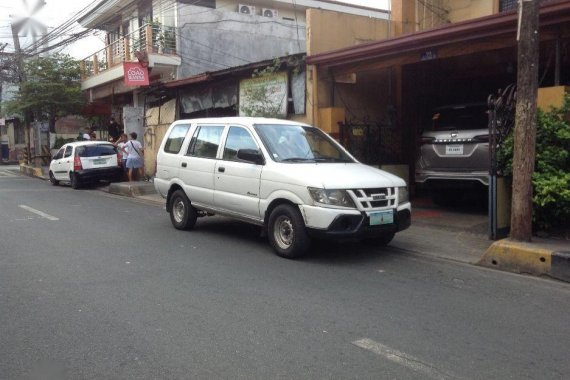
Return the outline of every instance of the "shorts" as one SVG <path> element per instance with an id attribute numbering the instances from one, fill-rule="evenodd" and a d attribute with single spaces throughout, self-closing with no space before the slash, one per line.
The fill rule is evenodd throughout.
<path id="1" fill-rule="evenodd" d="M 142 167 L 143 165 L 143 160 L 139 157 L 135 157 L 137 158 L 128 158 L 126 162 L 126 168 L 131 169 L 137 169 Z"/>

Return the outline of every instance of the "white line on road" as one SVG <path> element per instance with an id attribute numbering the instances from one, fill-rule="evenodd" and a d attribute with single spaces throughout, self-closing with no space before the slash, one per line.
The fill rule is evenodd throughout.
<path id="1" fill-rule="evenodd" d="M 19 207 L 23 209 L 38 215 L 44 218 L 48 219 L 52 221 L 56 221 L 60 219 L 56 217 L 55 217 L 38 210 L 33 208 L 26 205 L 19 205 Z"/>
<path id="2" fill-rule="evenodd" d="M 358 347 L 365 349 L 383 357 L 386 359 L 406 367 L 418 373 L 420 373 L 432 379 L 440 379 L 444 380 L 451 379 L 457 379 L 457 377 L 443 373 L 431 365 L 423 362 L 416 358 L 403 352 L 396 350 L 370 339 L 365 338 L 352 342 L 352 344 Z"/>

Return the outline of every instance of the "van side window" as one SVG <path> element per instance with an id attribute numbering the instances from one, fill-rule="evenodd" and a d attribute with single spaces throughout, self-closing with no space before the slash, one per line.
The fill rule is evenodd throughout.
<path id="1" fill-rule="evenodd" d="M 167 153 L 171 153 L 175 154 L 179 153 L 186 135 L 190 127 L 190 125 L 183 124 L 185 125 L 176 125 L 171 131 L 167 139 L 163 150 Z"/>
<path id="2" fill-rule="evenodd" d="M 71 146 L 67 146 L 64 154 L 64 158 L 71 156 L 73 147 Z"/>
<path id="3" fill-rule="evenodd" d="M 247 130 L 241 127 L 231 126 L 229 130 L 224 148 L 223 157 L 224 160 L 231 160 L 235 161 L 239 160 L 237 157 L 237 151 L 240 149 L 252 149 L 256 150 L 259 148 L 250 134 Z"/>
<path id="4" fill-rule="evenodd" d="M 188 155 L 197 157 L 208 158 L 215 158 L 219 147 L 224 126 L 217 126 L 207 125 L 205 126 L 200 126 L 192 140 L 188 150 Z"/>

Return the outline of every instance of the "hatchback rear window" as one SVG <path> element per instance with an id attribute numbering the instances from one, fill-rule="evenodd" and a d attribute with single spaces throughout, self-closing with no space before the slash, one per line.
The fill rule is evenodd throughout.
<path id="1" fill-rule="evenodd" d="M 435 110 L 432 119 L 432 130 L 436 131 L 447 130 L 453 130 L 484 129 L 488 127 L 488 110 L 486 106 L 482 105 L 475 106 L 466 106 L 448 107 Z"/>
<path id="2" fill-rule="evenodd" d="M 108 156 L 117 154 L 117 150 L 114 146 L 107 144 L 101 144 L 97 145 L 80 146 L 76 148 L 76 154 L 80 157 L 89 157 Z"/>

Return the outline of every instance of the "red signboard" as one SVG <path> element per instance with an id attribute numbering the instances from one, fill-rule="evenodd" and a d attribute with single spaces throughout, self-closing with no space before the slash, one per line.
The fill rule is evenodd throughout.
<path id="1" fill-rule="evenodd" d="M 124 74 L 124 82 L 126 86 L 149 86 L 149 78 L 148 71 L 147 67 L 143 67 L 141 63 L 135 62 L 123 62 Z"/>

